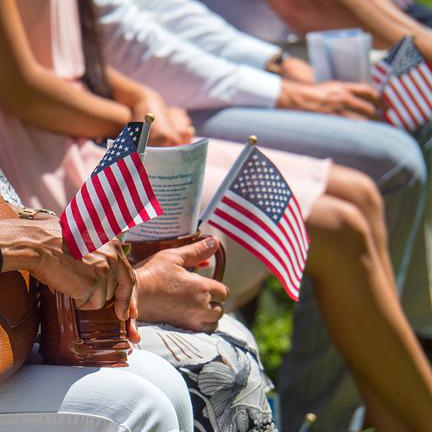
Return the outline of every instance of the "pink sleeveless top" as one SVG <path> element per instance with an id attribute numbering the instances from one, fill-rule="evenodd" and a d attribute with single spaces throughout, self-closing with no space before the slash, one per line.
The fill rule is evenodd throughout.
<path id="1" fill-rule="evenodd" d="M 104 151 L 91 142 L 84 139 L 77 139 L 52 133 L 26 124 L 17 119 L 6 114 L 0 110 L 0 166 L 17 191 L 26 206 L 50 208 L 58 213 L 62 211 L 103 155 Z M 78 11 L 76 0 L 16 0 L 35 60 L 44 67 L 51 70 L 58 76 L 71 82 L 71 85 L 79 85 L 79 79 L 83 76 L 85 69 L 81 43 L 81 36 Z"/>

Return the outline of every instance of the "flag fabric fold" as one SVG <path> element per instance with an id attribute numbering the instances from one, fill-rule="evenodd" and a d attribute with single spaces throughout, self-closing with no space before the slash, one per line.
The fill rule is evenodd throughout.
<path id="1" fill-rule="evenodd" d="M 232 181 L 223 184 L 224 191 L 217 195 L 221 197 L 210 212 L 205 212 L 208 223 L 221 231 L 244 247 L 264 263 L 267 267 L 279 280 L 290 297 L 294 300 L 298 300 L 300 286 L 307 256 L 309 241 L 302 217 L 300 208 L 289 186 L 275 165 L 262 153 L 255 147 L 251 147 L 250 151 L 241 166 L 231 170 L 227 177 L 232 177 Z"/>
<path id="2" fill-rule="evenodd" d="M 432 119 L 432 69 L 415 45 L 413 38 L 407 36 L 392 48 L 387 57 L 377 62 L 372 69 L 371 75 L 373 83 L 380 92 L 387 108 L 383 113 L 383 119 L 390 124 L 412 133 L 418 130 Z"/>
<path id="3" fill-rule="evenodd" d="M 143 123 L 131 122 L 121 132 L 98 165 L 66 208 L 60 218 L 64 239 L 74 258 L 79 259 L 97 249 L 118 235 L 134 226 L 145 222 L 162 214 L 162 210 L 150 184 L 147 174 L 140 156 L 137 152 L 137 146 L 143 127 Z"/>

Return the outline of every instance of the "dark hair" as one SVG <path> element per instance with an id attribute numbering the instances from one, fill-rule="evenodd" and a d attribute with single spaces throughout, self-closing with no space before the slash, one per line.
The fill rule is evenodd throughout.
<path id="1" fill-rule="evenodd" d="M 100 40 L 99 30 L 96 18 L 96 14 L 92 0 L 77 0 L 78 4 L 82 37 L 82 47 L 84 55 L 85 65 L 85 73 L 83 79 L 84 84 L 94 93 L 105 98 L 112 98 L 112 90 L 108 82 L 106 72 L 106 65 L 103 56 Z"/>

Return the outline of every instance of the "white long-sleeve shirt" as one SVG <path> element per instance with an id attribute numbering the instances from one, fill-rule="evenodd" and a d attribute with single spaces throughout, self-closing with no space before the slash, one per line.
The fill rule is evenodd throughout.
<path id="1" fill-rule="evenodd" d="M 209 13 L 209 32 L 205 31 L 204 15 L 200 12 L 200 25 L 191 21 L 185 8 L 190 3 L 193 10 L 198 11 L 197 2 L 189 0 L 160 0 L 160 9 L 149 9 L 149 0 L 95 0 L 100 22 L 103 28 L 104 51 L 108 62 L 117 69 L 159 91 L 168 103 L 190 109 L 218 108 L 228 106 L 250 106 L 273 107 L 279 97 L 281 84 L 280 77 L 260 69 L 276 50 L 275 46 L 259 41 L 260 54 L 245 55 L 259 45 L 256 39 L 245 36 L 240 40 L 236 31 L 228 30 L 233 28 L 220 22 L 216 30 L 217 19 Z M 197 14 L 193 15 L 197 21 Z"/>
<path id="2" fill-rule="evenodd" d="M 154 19 L 166 29 L 182 39 L 190 42 L 204 51 L 234 62 L 245 64 L 263 69 L 270 58 L 280 50 L 278 46 L 249 35 L 235 28 L 220 16 L 212 11 L 198 0 L 133 0 L 135 4 L 144 9 L 150 11 L 154 14 Z"/>

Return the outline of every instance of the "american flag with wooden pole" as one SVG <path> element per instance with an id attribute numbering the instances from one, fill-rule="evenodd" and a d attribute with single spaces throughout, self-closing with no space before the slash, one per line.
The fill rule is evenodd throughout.
<path id="1" fill-rule="evenodd" d="M 132 122 L 127 124 L 108 150 L 103 158 L 60 217 L 60 221 L 65 241 L 75 259 L 79 259 L 100 247 L 116 236 L 120 235 L 136 225 L 143 223 L 162 214 L 162 209 L 151 187 L 143 162 L 144 153 L 148 140 L 151 124 L 155 118 L 151 115 L 146 115 L 146 122 Z"/>

